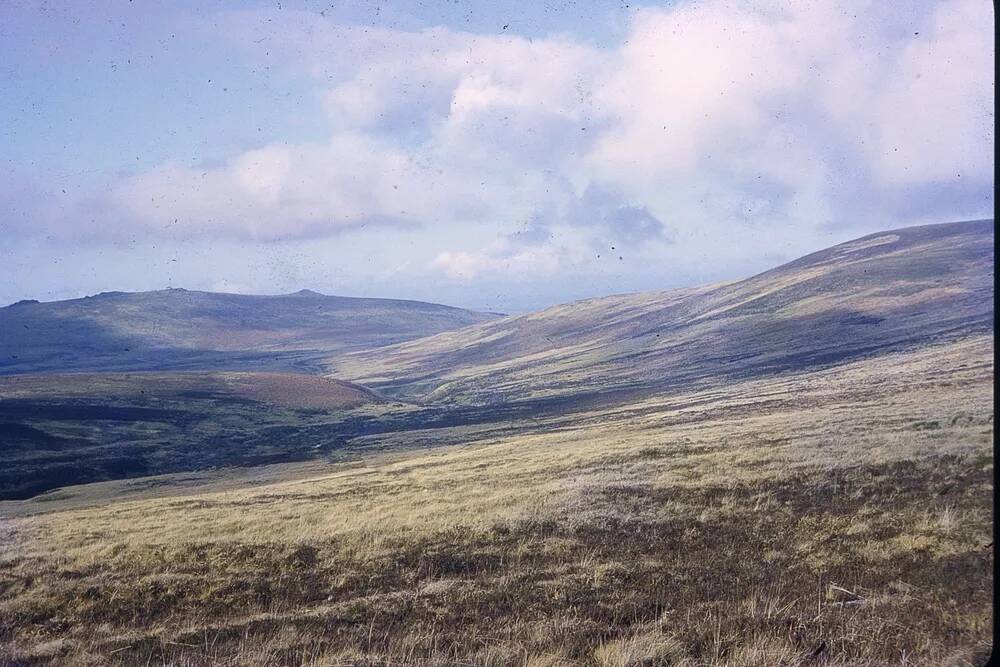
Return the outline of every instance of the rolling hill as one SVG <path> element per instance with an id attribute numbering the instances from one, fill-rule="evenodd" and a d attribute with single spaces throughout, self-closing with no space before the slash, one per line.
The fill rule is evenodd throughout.
<path id="1" fill-rule="evenodd" d="M 27 373 L 42 371 L 204 369 L 261 370 L 309 370 L 314 359 L 334 353 L 378 347 L 494 319 L 497 315 L 414 301 L 329 296 L 305 290 L 289 295 L 256 296 L 169 289 L 142 293 L 108 292 L 85 298 L 54 302 L 23 301 L 0 309 L 0 374 Z"/>
<path id="2" fill-rule="evenodd" d="M 630 667 L 661 665 L 728 667 L 985 664 L 992 647 L 993 336 L 982 334 L 838 364 L 548 417 L 513 420 L 504 430 L 488 425 L 393 431 L 357 439 L 353 457 L 201 471 L 67 487 L 26 500 L 0 503 L 0 664 L 23 665 L 357 666 Z M 205 422 L 234 425 L 238 454 L 270 446 L 272 455 L 309 435 L 318 443 L 333 441 L 337 428 L 288 427 L 306 415 L 261 405 L 222 404 Z M 166 434 L 185 455 L 188 429 Z M 260 432 L 250 418 L 285 423 Z"/>
<path id="3" fill-rule="evenodd" d="M 896 350 L 908 349 L 993 330 L 993 222 L 988 220 L 912 227 L 874 234 L 824 250 L 739 282 L 661 292 L 621 295 L 561 305 L 531 314 L 504 318 L 380 349 L 346 354 L 327 361 L 328 372 L 394 396 L 431 403 L 567 407 L 654 394 L 821 367 Z"/>
<path id="4" fill-rule="evenodd" d="M 557 430 L 619 406 L 635 411 L 646 399 L 704 392 L 746 381 L 760 381 L 993 335 L 993 229 L 989 220 L 902 229 L 873 235 L 813 254 L 740 282 L 652 293 L 613 296 L 557 306 L 529 315 L 502 317 L 416 302 L 328 297 L 307 292 L 277 297 L 238 296 L 174 290 L 139 294 L 118 293 L 52 304 L 22 304 L 0 309 L 0 345 L 10 360 L 0 371 L 0 445 L 11 463 L 0 477 L 0 498 L 23 498 L 67 485 L 148 475 L 329 457 L 371 446 L 413 448 L 467 441 L 488 432 L 506 435 L 536 432 L 541 419 Z M 451 331 L 397 342 L 450 327 Z M 323 358 L 330 376 L 318 375 Z"/>
<path id="5" fill-rule="evenodd" d="M 0 378 L 0 628 L 0 665 L 376 665 L 569 667 L 847 665 L 980 665 L 992 652 L 993 486 L 993 230 L 988 221 L 898 229 L 842 244 L 740 282 L 666 292 L 606 297 L 490 321 L 373 350 L 335 347 L 323 362 L 339 377 L 257 370 L 177 370 L 185 363 L 244 363 L 254 349 L 240 334 L 276 349 L 280 361 L 317 369 L 322 340 L 301 333 L 293 310 L 263 330 L 244 325 L 231 339 L 206 325 L 134 333 L 137 338 L 164 335 L 171 355 L 131 358 L 112 349 L 90 362 L 174 364 L 154 371 L 51 372 Z M 70 347 L 52 362 L 85 363 L 87 348 Z M 212 349 L 212 354 L 186 360 L 176 350 Z"/>

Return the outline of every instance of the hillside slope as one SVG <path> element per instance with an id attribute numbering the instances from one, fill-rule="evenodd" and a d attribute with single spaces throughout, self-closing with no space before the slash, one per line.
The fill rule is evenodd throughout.
<path id="1" fill-rule="evenodd" d="M 289 295 L 255 296 L 170 289 L 143 293 L 110 292 L 75 300 L 43 303 L 28 301 L 0 308 L 0 374 L 64 370 L 263 369 L 309 369 L 313 358 L 339 352 L 372 348 L 421 337 L 493 319 L 496 315 L 413 301 L 328 296 L 305 290 Z"/>
<path id="2" fill-rule="evenodd" d="M 577 404 L 589 397 L 607 401 L 612 393 L 640 394 L 818 367 L 870 355 L 993 330 L 993 221 L 974 221 L 907 228 L 875 234 L 821 251 L 742 281 L 690 289 L 606 297 L 557 306 L 534 314 L 504 318 L 370 352 L 352 353 L 328 362 L 329 372 L 392 395 L 427 401 L 487 405 L 560 402 Z"/>
<path id="3" fill-rule="evenodd" d="M 200 371 L 190 372 L 68 373 L 0 376 L 0 451 L 5 465 L 0 470 L 0 500 L 26 498 L 61 486 L 229 466 L 248 466 L 325 457 L 344 447 L 344 438 L 359 420 L 377 424 L 378 416 L 391 406 L 364 388 L 315 375 L 302 374 Z"/>
<path id="4" fill-rule="evenodd" d="M 0 664 L 77 667 L 99 664 L 280 667 L 355 665 L 614 667 L 645 665 L 740 667 L 985 664 L 992 646 L 993 339 L 982 336 L 771 378 L 739 382 L 561 418 L 523 421 L 534 433 L 484 434 L 459 446 L 365 455 L 352 461 L 291 463 L 244 471 L 231 469 L 71 487 L 22 502 L 0 502 Z M 455 443 L 461 429 L 443 429 L 441 444 Z"/>

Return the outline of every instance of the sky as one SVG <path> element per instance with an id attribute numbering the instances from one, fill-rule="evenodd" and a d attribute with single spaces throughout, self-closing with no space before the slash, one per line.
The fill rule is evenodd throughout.
<path id="1" fill-rule="evenodd" d="M 977 0 L 899 2 L 682 0 L 649 4 L 592 0 L 234 2 L 122 0 L 71 3 L 6 0 L 0 4 L 0 302 L 72 298 L 109 290 L 141 291 L 167 287 L 264 294 L 310 289 L 329 294 L 420 299 L 492 311 L 521 312 L 590 296 L 678 287 L 741 278 L 851 238 L 900 226 L 992 217 L 994 145 L 993 4 Z"/>

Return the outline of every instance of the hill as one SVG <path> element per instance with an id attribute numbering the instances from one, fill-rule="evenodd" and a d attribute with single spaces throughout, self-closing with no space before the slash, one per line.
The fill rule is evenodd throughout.
<path id="1" fill-rule="evenodd" d="M 743 281 L 668 292 L 607 297 L 492 321 L 376 350 L 332 355 L 327 366 L 378 389 L 313 375 L 242 371 L 61 373 L 0 377 L 0 440 L 7 465 L 0 481 L 20 497 L 40 491 L 17 486 L 94 481 L 0 503 L 0 665 L 375 665 L 571 667 L 984 664 L 992 648 L 993 486 L 993 231 L 989 222 L 898 229 L 837 246 Z M 420 404 L 394 402 L 384 394 L 420 399 Z"/>
<path id="2" fill-rule="evenodd" d="M 334 353 L 372 348 L 421 337 L 493 319 L 498 315 L 415 301 L 328 296 L 305 290 L 289 295 L 257 296 L 170 289 L 143 293 L 110 292 L 73 300 L 41 303 L 32 301 L 20 302 L 0 309 L 0 374 L 80 370 L 145 370 L 190 369 L 272 370 L 311 369 L 314 359 Z"/>
<path id="3" fill-rule="evenodd" d="M 621 405 L 638 415 L 645 399 L 719 389 L 743 381 L 759 381 L 992 335 L 992 225 L 987 221 L 910 228 L 874 235 L 817 253 L 743 281 L 667 292 L 615 296 L 563 305 L 528 315 L 498 318 L 399 344 L 352 352 L 350 346 L 384 344 L 389 330 L 414 334 L 416 328 L 490 316 L 419 303 L 325 297 L 309 293 L 279 297 L 247 297 L 176 291 L 99 297 L 55 304 L 27 304 L 0 310 L 33 326 L 59 312 L 73 326 L 43 328 L 29 341 L 30 326 L 14 342 L 36 355 L 32 367 L 103 365 L 101 371 L 0 376 L 0 442 L 11 462 L 0 476 L 0 498 L 26 498 L 61 486 L 150 475 L 345 456 L 369 448 L 418 448 L 537 432 L 542 418 L 558 430 Z M 112 322 L 115 314 L 137 342 L 125 351 L 106 346 L 111 337 L 97 337 L 88 357 L 84 322 Z M 342 351 L 328 363 L 336 377 L 283 372 L 282 365 L 318 365 L 318 349 Z M 156 369 L 140 372 L 115 369 L 147 364 Z M 255 352 L 252 339 L 278 353 Z"/>
<path id="4" fill-rule="evenodd" d="M 396 396 L 422 401 L 492 405 L 578 406 L 588 401 L 631 400 L 639 396 L 815 368 L 993 330 L 993 221 L 971 221 L 900 229 L 875 234 L 824 250 L 742 281 L 673 291 L 612 296 L 562 305 L 526 315 L 505 318 L 368 352 L 352 353 L 327 361 L 328 372 Z"/>

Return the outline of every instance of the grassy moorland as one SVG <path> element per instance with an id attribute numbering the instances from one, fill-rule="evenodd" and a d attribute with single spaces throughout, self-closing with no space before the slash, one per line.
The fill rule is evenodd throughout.
<path id="1" fill-rule="evenodd" d="M 11 499 L 0 503 L 0 665 L 374 665 L 568 667 L 981 665 L 992 648 L 993 224 L 980 221 L 894 230 L 831 248 L 743 281 L 661 293 L 606 297 L 506 319 L 382 301 L 366 320 L 356 302 L 309 294 L 244 299 L 198 294 L 109 295 L 83 303 L 18 305 L 3 310 L 0 323 L 50 323 L 37 338 L 19 329 L 0 386 L 0 493 Z M 418 338 L 399 308 L 418 308 L 416 325 L 444 332 Z M 172 325 L 149 330 L 136 309 L 163 313 Z M 44 314 L 51 311 L 78 324 L 67 339 Z M 301 373 L 322 361 L 331 378 Z"/>
<path id="2" fill-rule="evenodd" d="M 757 379 L 751 378 L 505 425 L 456 425 L 358 438 L 358 460 L 337 463 L 315 462 L 98 484 L 0 506 L 0 663 L 15 665 L 484 665 L 636 667 L 646 665 L 980 665 L 991 650 L 993 334 L 985 334 Z M 415 442 L 433 449 L 400 450 Z"/>
<path id="3" fill-rule="evenodd" d="M 993 333 L 993 231 L 989 220 L 891 230 L 833 247 L 742 281 L 689 289 L 599 298 L 506 318 L 425 303 L 332 297 L 309 292 L 267 297 L 166 290 L 139 294 L 111 293 L 74 301 L 14 305 L 0 310 L 0 445 L 6 464 L 0 471 L 0 500 L 25 498 L 63 486 L 168 473 L 349 456 L 372 434 L 406 448 L 469 441 L 487 434 L 514 436 L 544 421 L 551 429 L 577 423 L 583 410 L 613 411 L 659 396 L 684 395 L 754 379 L 766 380 Z M 334 378 L 300 372 L 323 359 Z M 436 429 L 461 424 L 468 428 L 436 440 Z M 18 368 L 35 372 L 5 376 Z"/>

